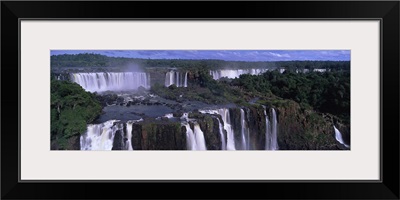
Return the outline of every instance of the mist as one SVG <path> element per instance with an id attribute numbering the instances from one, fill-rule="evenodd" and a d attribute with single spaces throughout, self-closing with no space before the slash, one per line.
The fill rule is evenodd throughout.
<path id="1" fill-rule="evenodd" d="M 123 72 L 145 72 L 144 68 L 138 64 L 134 62 L 130 62 L 130 63 L 123 65 L 122 68 Z"/>

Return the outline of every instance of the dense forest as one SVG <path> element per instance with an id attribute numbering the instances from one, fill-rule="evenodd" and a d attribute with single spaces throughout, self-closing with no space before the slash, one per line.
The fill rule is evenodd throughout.
<path id="1" fill-rule="evenodd" d="M 91 123 L 101 112 L 102 108 L 100 104 L 93 94 L 84 90 L 80 85 L 66 81 L 51 80 L 51 134 L 52 140 L 58 141 L 56 149 L 70 149 L 69 147 L 68 140 L 73 137 L 77 138 L 86 131 L 86 127 L 87 123 Z"/>

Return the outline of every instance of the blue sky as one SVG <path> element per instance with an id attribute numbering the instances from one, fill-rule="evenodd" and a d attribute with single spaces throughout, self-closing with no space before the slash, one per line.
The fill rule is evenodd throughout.
<path id="1" fill-rule="evenodd" d="M 346 61 L 350 61 L 350 50 L 51 50 L 51 55 L 88 53 L 94 53 L 114 57 L 118 57 L 154 59 L 214 59 L 230 61 L 277 61 L 300 60 L 317 60 Z"/>

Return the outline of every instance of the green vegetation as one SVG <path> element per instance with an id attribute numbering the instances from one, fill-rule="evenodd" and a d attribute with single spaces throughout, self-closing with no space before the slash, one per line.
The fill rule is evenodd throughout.
<path id="1" fill-rule="evenodd" d="M 158 84 L 154 84 L 151 88 L 151 92 L 168 99 L 173 100 L 180 102 L 186 100 L 199 101 L 210 104 L 222 104 L 234 102 L 240 104 L 240 102 L 244 102 L 242 99 L 243 92 L 240 91 L 239 88 L 233 88 L 226 84 L 215 80 L 210 76 L 208 71 L 204 69 L 199 69 L 195 71 L 191 71 L 193 78 L 193 84 L 189 88 L 177 87 L 173 85 L 166 87 L 163 85 Z"/>
<path id="2" fill-rule="evenodd" d="M 60 149 L 65 149 L 67 144 L 67 140 L 73 136 L 78 136 L 86 131 L 86 124 L 92 122 L 100 113 L 101 115 L 102 108 L 100 104 L 91 93 L 84 91 L 78 84 L 65 81 L 51 80 L 51 138 L 58 143 Z"/>
<path id="3" fill-rule="evenodd" d="M 178 68 L 184 70 L 206 69 L 208 70 L 226 68 L 232 69 L 263 68 L 284 68 L 288 70 L 317 69 L 329 69 L 333 71 L 350 70 L 350 61 L 260 61 L 256 62 L 238 61 L 208 60 L 195 60 L 173 59 L 146 59 L 134 58 L 112 57 L 96 54 L 84 53 L 86 54 L 78 54 L 74 55 L 68 54 L 51 56 L 51 67 L 123 67 L 129 67 L 133 64 L 145 68 Z"/>
<path id="4" fill-rule="evenodd" d="M 305 74 L 289 72 L 281 73 L 274 71 L 265 73 L 261 76 L 243 75 L 239 78 L 232 81 L 231 85 L 241 87 L 248 91 L 255 93 L 272 93 L 277 96 L 286 99 L 290 99 L 296 101 L 303 107 L 311 107 L 318 111 L 334 114 L 349 120 L 350 114 L 350 72 L 334 72 L 316 73 L 314 72 Z"/>
<path id="5" fill-rule="evenodd" d="M 286 72 L 282 73 L 275 71 L 270 71 L 258 76 L 245 74 L 233 80 L 223 80 L 217 81 L 213 79 L 206 70 L 202 69 L 196 71 L 192 71 L 193 75 L 192 86 L 188 88 L 177 87 L 173 84 L 167 88 L 162 85 L 156 84 L 151 88 L 152 92 L 165 98 L 178 101 L 189 100 L 201 101 L 210 104 L 215 104 L 234 103 L 243 106 L 249 107 L 249 101 L 253 98 L 259 98 L 258 103 L 265 105 L 269 104 L 284 108 L 287 103 L 285 99 L 289 99 L 298 103 L 303 109 L 314 110 L 335 115 L 347 122 L 350 120 L 350 73 L 345 71 L 339 72 L 327 72 L 321 73 L 317 72 L 303 73 Z"/>

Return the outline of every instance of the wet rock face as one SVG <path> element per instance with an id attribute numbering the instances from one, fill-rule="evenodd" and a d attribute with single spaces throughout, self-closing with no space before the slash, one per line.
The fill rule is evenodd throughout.
<path id="1" fill-rule="evenodd" d="M 176 122 L 162 121 L 155 122 L 143 122 L 132 125 L 132 145 L 134 150 L 186 150 L 186 132 L 182 132 L 180 123 Z"/>
<path id="2" fill-rule="evenodd" d="M 297 103 L 291 102 L 284 106 L 277 108 L 278 120 L 278 143 L 281 150 L 334 150 L 338 149 L 334 134 L 333 124 L 331 120 L 327 119 L 312 111 L 302 110 Z"/>
<path id="3" fill-rule="evenodd" d="M 207 150 L 221 150 L 222 139 L 220 135 L 219 129 L 219 125 L 218 120 L 216 115 L 204 114 L 198 112 L 194 112 L 189 114 L 189 118 L 195 119 L 198 124 L 199 124 L 200 128 L 203 132 Z M 191 128 L 193 129 L 194 128 L 194 124 L 193 123 L 189 123 Z M 220 121 L 222 121 L 221 118 Z"/>
<path id="4" fill-rule="evenodd" d="M 132 146 L 133 150 L 142 150 L 142 125 L 140 124 L 133 123 L 132 126 L 132 137 L 131 142 L 132 140 Z"/>
<path id="5" fill-rule="evenodd" d="M 241 118 L 240 109 L 238 108 L 230 108 L 229 111 L 231 125 L 234 133 L 235 143 L 235 147 L 238 151 L 239 150 L 243 149 L 242 145 L 241 136 Z"/>
<path id="6" fill-rule="evenodd" d="M 202 131 L 203 131 L 205 139 L 207 150 L 221 150 L 221 140 L 219 130 L 219 124 L 217 119 L 210 116 L 211 115 L 206 115 L 203 119 L 199 119 L 198 122 Z"/>
<path id="7" fill-rule="evenodd" d="M 123 138 L 123 134 L 122 131 L 118 130 L 117 130 L 114 137 L 113 145 L 112 150 L 123 150 L 124 144 Z"/>
<path id="8" fill-rule="evenodd" d="M 249 133 L 250 139 L 250 150 L 261 150 L 265 149 L 265 140 L 266 124 L 265 120 L 264 111 L 262 107 L 249 107 L 245 113 L 246 113 L 246 117 L 248 122 Z"/>

